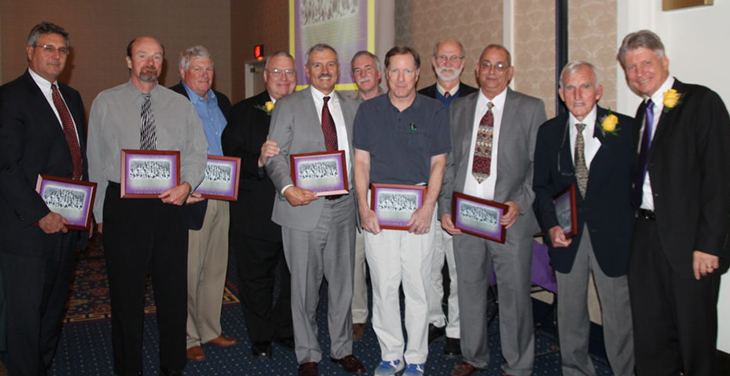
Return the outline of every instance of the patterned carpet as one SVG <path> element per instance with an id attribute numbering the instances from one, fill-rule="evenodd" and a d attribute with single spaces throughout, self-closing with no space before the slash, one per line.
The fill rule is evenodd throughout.
<path id="1" fill-rule="evenodd" d="M 99 376 L 113 375 L 112 368 L 111 333 L 109 314 L 108 290 L 103 252 L 96 241 L 91 246 L 79 255 L 69 308 L 57 354 L 50 375 L 55 376 Z M 239 339 L 239 344 L 228 348 L 219 348 L 203 344 L 208 359 L 202 362 L 189 362 L 185 370 L 187 376 L 228 376 L 250 376 L 295 375 L 297 364 L 294 354 L 274 344 L 273 359 L 268 361 L 258 361 L 252 357 L 241 311 L 238 303 L 234 263 L 232 258 L 229 262 L 228 279 L 221 320 L 224 333 Z M 541 321 L 536 337 L 535 348 L 536 355 L 533 375 L 561 375 L 559 350 L 552 321 L 552 306 L 534 300 L 535 319 Z M 154 313 L 153 296 L 148 293 L 144 332 L 145 338 L 143 349 L 144 375 L 157 375 L 159 367 L 158 354 L 158 335 Z M 325 358 L 320 364 L 320 375 L 349 375 L 326 358 L 329 348 L 326 320 L 326 283 L 320 295 L 320 308 L 317 314 L 320 341 Z M 370 375 L 380 360 L 379 344 L 371 326 L 367 326 L 363 340 L 354 343 L 354 354 L 362 360 L 368 371 Z M 444 341 L 431 344 L 426 371 L 426 375 L 447 375 L 460 360 L 445 360 L 442 355 Z M 478 375 L 502 375 L 500 366 L 503 361 L 499 342 L 498 317 L 491 324 L 488 340 L 491 351 L 491 363 L 489 368 Z M 602 352 L 602 338 L 599 326 L 593 326 L 591 351 L 598 376 L 612 375 Z"/>

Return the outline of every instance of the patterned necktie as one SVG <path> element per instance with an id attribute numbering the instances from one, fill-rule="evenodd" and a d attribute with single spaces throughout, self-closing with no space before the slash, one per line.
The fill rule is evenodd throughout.
<path id="1" fill-rule="evenodd" d="M 634 183 L 632 198 L 632 203 L 635 209 L 639 209 L 643 199 L 643 187 L 648 167 L 648 156 L 652 141 L 651 138 L 654 116 L 653 110 L 654 104 L 650 98 L 646 106 L 645 120 L 646 120 L 644 129 L 641 140 L 641 144 Z"/>
<path id="2" fill-rule="evenodd" d="M 480 184 L 489 177 L 492 157 L 493 137 L 494 116 L 492 110 L 494 106 L 493 102 L 489 102 L 487 111 L 481 120 L 477 134 L 476 142 L 473 160 L 472 174 L 479 184 Z"/>
<path id="3" fill-rule="evenodd" d="M 73 168 L 73 180 L 80 180 L 83 172 L 83 165 L 80 146 L 78 140 L 72 117 L 65 103 L 61 97 L 56 85 L 52 83 L 52 99 L 60 117 L 63 128 L 64 135 L 68 145 L 72 160 Z"/>
<path id="4" fill-rule="evenodd" d="M 582 133 L 586 126 L 583 122 L 575 124 L 577 131 L 574 152 L 574 158 L 575 174 L 579 189 L 582 197 L 585 197 L 588 179 L 588 171 L 585 158 L 585 150 L 584 138 Z"/>
<path id="5" fill-rule="evenodd" d="M 143 150 L 156 150 L 157 142 L 155 121 L 151 105 L 151 94 L 147 93 L 143 94 L 144 100 L 141 112 L 140 135 L 140 148 Z"/>
<path id="6" fill-rule="evenodd" d="M 331 98 L 328 96 L 324 96 L 324 104 L 322 108 L 322 112 L 321 116 L 322 122 L 322 129 L 325 141 L 326 151 L 335 151 L 339 150 L 338 148 L 337 133 L 334 121 L 332 116 L 328 107 L 328 102 Z"/>

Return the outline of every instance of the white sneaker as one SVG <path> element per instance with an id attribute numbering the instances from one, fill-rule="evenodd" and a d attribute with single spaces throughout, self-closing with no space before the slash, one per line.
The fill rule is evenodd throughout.
<path id="1" fill-rule="evenodd" d="M 425 371 L 425 364 L 408 364 L 405 369 L 405 372 L 401 375 L 404 376 L 423 376 Z"/>

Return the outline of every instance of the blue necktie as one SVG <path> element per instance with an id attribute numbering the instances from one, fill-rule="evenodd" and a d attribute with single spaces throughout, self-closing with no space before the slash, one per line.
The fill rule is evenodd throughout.
<path id="1" fill-rule="evenodd" d="M 642 135 L 641 144 L 635 179 L 632 199 L 632 203 L 635 209 L 640 209 L 643 197 L 643 187 L 648 168 L 648 156 L 651 145 L 651 139 L 654 116 L 653 110 L 654 104 L 651 99 L 649 99 L 646 106 L 645 123 L 644 131 Z"/>

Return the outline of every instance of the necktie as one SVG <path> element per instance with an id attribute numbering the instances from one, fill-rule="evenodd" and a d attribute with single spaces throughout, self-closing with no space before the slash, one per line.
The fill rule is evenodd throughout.
<path id="1" fill-rule="evenodd" d="M 83 164 L 81 155 L 81 151 L 74 125 L 71 115 L 65 103 L 61 97 L 56 85 L 52 83 L 52 99 L 55 106 L 61 119 L 63 130 L 69 149 L 72 158 L 73 170 L 73 180 L 80 180 L 83 172 Z"/>
<path id="2" fill-rule="evenodd" d="M 140 135 L 140 148 L 143 150 L 156 150 L 157 137 L 156 136 L 156 129 L 153 112 L 151 106 L 150 93 L 143 94 L 144 100 L 141 112 Z"/>
<path id="3" fill-rule="evenodd" d="M 334 151 L 338 150 L 337 133 L 334 121 L 332 116 L 328 107 L 328 102 L 331 98 L 328 96 L 324 96 L 324 104 L 322 109 L 322 113 L 321 117 L 322 121 L 322 129 L 325 141 L 326 151 Z"/>
<path id="4" fill-rule="evenodd" d="M 654 116 L 653 110 L 654 104 L 651 99 L 649 99 L 646 106 L 645 121 L 646 119 L 644 130 L 642 135 L 641 144 L 635 177 L 632 198 L 634 208 L 638 210 L 642 202 L 643 196 L 643 187 L 648 167 L 648 156 L 651 145 L 651 139 Z"/>
<path id="5" fill-rule="evenodd" d="M 451 97 L 451 93 L 449 92 L 445 92 L 443 96 L 448 99 L 449 98 Z"/>
<path id="6" fill-rule="evenodd" d="M 575 174 L 579 189 L 582 196 L 585 197 L 588 178 L 588 171 L 585 158 L 585 150 L 584 138 L 582 133 L 586 126 L 584 123 L 576 123 L 577 134 L 575 143 L 574 158 Z"/>
<path id="7" fill-rule="evenodd" d="M 473 161 L 472 173 L 476 180 L 480 184 L 489 177 L 490 173 L 493 139 L 494 116 L 492 110 L 494 106 L 493 102 L 489 102 L 487 111 L 481 119 L 477 135 Z"/>

